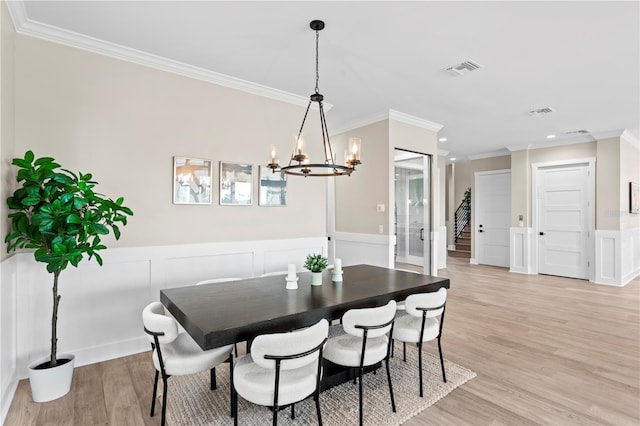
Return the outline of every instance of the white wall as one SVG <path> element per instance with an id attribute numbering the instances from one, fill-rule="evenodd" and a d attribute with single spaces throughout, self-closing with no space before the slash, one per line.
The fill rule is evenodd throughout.
<path id="1" fill-rule="evenodd" d="M 141 311 L 149 302 L 159 300 L 159 293 L 162 289 L 192 285 L 204 279 L 228 277 L 252 278 L 267 272 L 286 270 L 289 263 L 295 263 L 301 273 L 307 253 L 320 253 L 327 255 L 327 238 L 303 238 L 282 240 L 266 240 L 120 248 L 109 249 L 103 253 L 104 266 L 86 262 L 75 268 L 69 268 L 61 273 L 59 283 L 60 301 L 58 329 L 58 353 L 75 353 L 78 366 L 115 358 L 150 349 L 142 328 Z M 16 361 L 19 378 L 26 378 L 26 366 L 33 361 L 49 354 L 51 308 L 50 295 L 52 276 L 33 260 L 31 254 L 27 253 L 9 258 L 7 270 L 14 270 L 20 284 L 17 288 L 15 311 L 19 315 L 14 336 L 18 335 Z M 3 334 L 2 339 L 10 337 Z"/>

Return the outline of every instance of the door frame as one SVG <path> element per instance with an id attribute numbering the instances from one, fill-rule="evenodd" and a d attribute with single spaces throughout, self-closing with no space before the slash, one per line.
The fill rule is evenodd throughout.
<path id="1" fill-rule="evenodd" d="M 595 272 L 595 189 L 596 184 L 595 173 L 595 169 L 596 157 L 582 158 L 544 162 L 531 163 L 531 211 L 533 236 L 532 247 L 532 274 L 539 274 L 539 233 L 538 226 L 539 222 L 538 215 L 538 174 L 541 169 L 552 167 L 569 167 L 581 165 L 586 165 L 588 171 L 587 194 L 587 237 L 586 241 L 587 271 L 587 279 L 594 282 Z"/>
<path id="2" fill-rule="evenodd" d="M 478 177 L 483 176 L 501 174 L 507 174 L 512 175 L 512 169 L 504 169 L 487 171 L 475 172 L 474 175 L 474 184 L 472 198 L 476 200 L 473 204 L 473 212 L 470 224 L 473 230 L 472 235 L 473 235 L 472 246 L 473 254 L 471 263 L 476 264 L 480 264 L 480 258 L 478 250 L 480 246 L 477 242 L 479 237 L 476 225 L 478 214 L 478 193 L 477 189 L 478 185 Z M 509 223 L 507 228 L 510 228 L 511 224 Z M 511 201 L 511 194 L 508 195 Z M 509 265 L 510 260 L 506 261 Z"/>
<path id="3" fill-rule="evenodd" d="M 437 271 L 436 252 L 437 248 L 434 243 L 434 216 L 435 212 L 434 207 L 435 203 L 434 198 L 434 155 L 426 153 L 398 147 L 390 147 L 390 154 L 389 205 L 393 205 L 396 196 L 395 191 L 395 184 L 393 179 L 396 160 L 401 160 L 404 158 L 410 158 L 420 154 L 424 161 L 424 167 L 428 167 L 428 173 L 424 173 L 424 179 L 428 179 L 428 185 L 424 184 L 424 191 L 428 191 L 429 195 L 428 199 L 429 205 L 429 209 L 425 209 L 425 214 L 428 214 L 428 221 L 425 221 L 425 228 L 427 224 L 430 230 L 425 236 L 425 257 L 429 262 L 429 268 L 423 268 L 423 274 L 437 276 Z M 396 242 L 394 237 L 389 246 L 390 268 L 394 268 L 394 247 Z M 393 229 L 393 215 L 389 214 L 389 229 Z M 403 153 L 396 158 L 397 151 Z"/>

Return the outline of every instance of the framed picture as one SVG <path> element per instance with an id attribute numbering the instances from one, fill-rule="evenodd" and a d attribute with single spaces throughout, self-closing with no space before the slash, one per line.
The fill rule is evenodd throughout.
<path id="1" fill-rule="evenodd" d="M 208 160 L 185 157 L 180 157 L 174 156 L 174 176 L 173 199 L 174 204 L 212 204 L 211 188 L 212 184 L 212 162 Z"/>
<path id="2" fill-rule="evenodd" d="M 268 166 L 259 166 L 259 205 L 264 206 L 286 206 L 286 174 L 279 172 L 273 172 Z"/>
<path id="3" fill-rule="evenodd" d="M 640 184 L 633 182 L 629 182 L 629 212 L 633 214 L 640 214 Z"/>
<path id="4" fill-rule="evenodd" d="M 252 164 L 245 164 L 225 162 L 221 161 L 220 164 L 220 205 L 252 205 L 252 197 L 253 185 L 252 168 Z"/>

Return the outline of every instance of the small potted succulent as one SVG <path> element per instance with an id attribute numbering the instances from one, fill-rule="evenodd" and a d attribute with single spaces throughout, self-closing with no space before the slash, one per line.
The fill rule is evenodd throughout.
<path id="1" fill-rule="evenodd" d="M 322 271 L 327 268 L 328 264 L 328 258 L 320 254 L 309 254 L 306 258 L 304 265 L 306 269 L 312 272 L 312 278 L 311 285 L 315 285 L 317 286 L 322 285 Z"/>

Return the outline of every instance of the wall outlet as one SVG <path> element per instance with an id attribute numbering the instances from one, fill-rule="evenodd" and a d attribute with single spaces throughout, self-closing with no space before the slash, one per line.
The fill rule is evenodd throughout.
<path id="1" fill-rule="evenodd" d="M 379 212 L 385 212 L 385 205 L 383 204 L 377 204 L 376 207 L 376 211 Z"/>
<path id="2" fill-rule="evenodd" d="M 381 234 L 385 233 L 384 232 L 384 227 L 383 225 L 379 225 L 378 233 L 379 232 Z"/>

